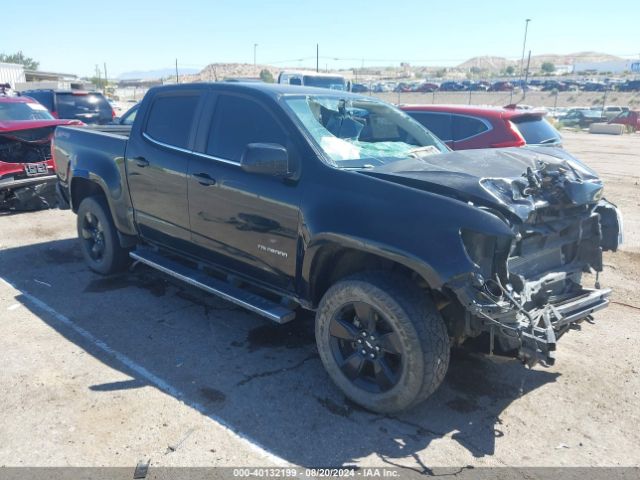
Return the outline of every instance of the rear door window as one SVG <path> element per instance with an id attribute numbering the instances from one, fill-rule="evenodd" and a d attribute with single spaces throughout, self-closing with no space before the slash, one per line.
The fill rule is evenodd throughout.
<path id="1" fill-rule="evenodd" d="M 25 92 L 24 95 L 28 97 L 32 98 L 37 101 L 50 111 L 54 111 L 53 98 L 53 93 L 44 91 L 42 92 Z"/>
<path id="2" fill-rule="evenodd" d="M 446 142 L 453 140 L 452 120 L 451 115 L 447 113 L 442 113 L 420 112 L 411 111 L 406 112 L 430 131 L 441 140 Z"/>
<path id="3" fill-rule="evenodd" d="M 558 131 L 541 116 L 523 116 L 525 117 L 514 118 L 511 121 L 522 135 L 526 143 L 531 145 L 540 144 L 553 144 L 561 142 L 561 137 Z"/>
<path id="4" fill-rule="evenodd" d="M 200 92 L 192 92 L 176 94 L 156 96 L 152 103 L 147 122 L 145 133 L 153 139 L 171 146 L 182 148 L 188 148 L 191 133 L 200 97 Z"/>
<path id="5" fill-rule="evenodd" d="M 268 110 L 260 104 L 250 99 L 241 96 L 221 95 L 216 102 L 215 113 L 209 132 L 206 150 L 207 154 L 228 160 L 239 162 L 243 152 L 249 143 L 274 143 L 287 146 L 287 135 Z"/>
<path id="6" fill-rule="evenodd" d="M 453 137 L 454 141 L 462 141 L 480 134 L 489 130 L 489 128 L 486 123 L 479 119 L 474 117 L 458 115 L 453 115 Z"/>

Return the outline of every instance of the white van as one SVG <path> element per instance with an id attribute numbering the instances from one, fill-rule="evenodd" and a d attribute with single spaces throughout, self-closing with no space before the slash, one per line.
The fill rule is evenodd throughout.
<path id="1" fill-rule="evenodd" d="M 346 80 L 343 76 L 334 74 L 322 73 L 310 71 L 284 71 L 279 74 L 278 83 L 283 84 L 297 85 L 324 88 L 336 90 L 351 91 L 351 82 Z"/>

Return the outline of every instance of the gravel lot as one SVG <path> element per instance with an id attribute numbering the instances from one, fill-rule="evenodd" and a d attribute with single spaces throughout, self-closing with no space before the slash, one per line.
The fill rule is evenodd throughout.
<path id="1" fill-rule="evenodd" d="M 607 181 L 607 198 L 620 206 L 625 214 L 626 244 L 621 252 L 605 255 L 606 270 L 600 282 L 615 289 L 614 304 L 581 330 L 570 332 L 561 340 L 555 367 L 526 370 L 517 361 L 462 352 L 456 354 L 444 384 L 428 402 L 395 418 L 368 413 L 347 402 L 325 375 L 314 347 L 312 317 L 281 327 L 142 267 L 122 276 L 103 278 L 86 269 L 76 245 L 74 214 L 59 210 L 0 215 L 0 307 L 0 392 L 0 466 L 133 466 L 141 459 L 151 459 L 152 465 L 223 466 L 293 464 L 308 466 L 335 466 L 345 464 L 368 466 L 402 465 L 420 471 L 432 466 L 611 466 L 640 464 L 640 355 L 638 282 L 640 247 L 640 134 L 619 137 L 566 133 L 566 148 L 595 168 Z"/>

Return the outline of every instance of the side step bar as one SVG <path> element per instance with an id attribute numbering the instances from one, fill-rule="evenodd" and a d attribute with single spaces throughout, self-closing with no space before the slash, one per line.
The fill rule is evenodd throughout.
<path id="1" fill-rule="evenodd" d="M 212 277 L 197 269 L 182 264 L 164 256 L 160 253 L 150 249 L 139 248 L 129 253 L 131 258 L 191 285 L 218 296 L 228 301 L 281 324 L 295 319 L 295 311 L 282 305 Z"/>

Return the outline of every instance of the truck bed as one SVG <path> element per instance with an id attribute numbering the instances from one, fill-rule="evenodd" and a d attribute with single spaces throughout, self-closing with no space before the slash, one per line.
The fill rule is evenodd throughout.
<path id="1" fill-rule="evenodd" d="M 131 130 L 131 126 L 111 125 L 95 126 L 61 127 L 56 129 L 53 141 L 54 147 L 52 151 L 59 181 L 66 186 L 70 164 L 78 159 L 98 165 L 112 164 L 116 166 L 119 159 L 124 159 L 127 143 Z M 79 166 L 71 165 L 71 170 Z"/>

